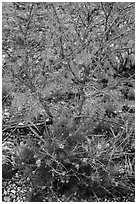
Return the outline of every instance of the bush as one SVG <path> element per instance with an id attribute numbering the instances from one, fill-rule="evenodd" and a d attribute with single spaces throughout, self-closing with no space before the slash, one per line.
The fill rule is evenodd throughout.
<path id="1" fill-rule="evenodd" d="M 42 145 L 40 149 L 36 148 L 34 145 L 30 146 L 25 145 L 19 146 L 18 157 L 17 162 L 22 170 L 24 176 L 30 179 L 32 187 L 33 195 L 29 196 L 30 201 L 39 201 L 39 199 L 44 199 L 47 195 L 49 190 L 53 197 L 55 193 L 57 197 L 56 200 L 61 196 L 65 196 L 66 200 L 73 195 L 77 195 L 77 198 L 82 199 L 93 199 L 95 195 L 99 198 L 112 198 L 112 200 L 116 197 L 118 202 L 123 197 L 129 195 L 134 191 L 132 187 L 133 183 L 129 183 L 129 179 L 134 176 L 134 161 L 131 153 L 127 157 L 128 161 L 123 159 L 127 155 L 127 151 L 131 150 L 131 143 L 134 139 L 134 136 L 125 131 L 127 127 L 116 132 L 111 129 L 111 122 L 108 126 L 109 130 L 109 138 L 108 133 L 104 128 L 104 124 L 101 128 L 105 132 L 100 132 L 98 128 L 98 123 L 93 130 L 91 136 L 91 132 L 90 128 L 85 134 L 84 125 L 79 132 L 62 125 L 55 129 L 51 143 L 47 146 Z M 75 133 L 78 132 L 78 135 Z"/>

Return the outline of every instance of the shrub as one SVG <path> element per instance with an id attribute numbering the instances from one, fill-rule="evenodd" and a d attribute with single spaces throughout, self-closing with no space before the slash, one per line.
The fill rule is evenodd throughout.
<path id="1" fill-rule="evenodd" d="M 101 198 L 109 197 L 113 198 L 117 197 L 117 202 L 119 198 L 128 194 L 133 193 L 133 188 L 129 188 L 130 184 L 128 182 L 129 178 L 134 176 L 134 172 L 133 168 L 134 162 L 130 156 L 127 156 L 128 162 L 122 159 L 126 156 L 127 151 L 126 147 L 131 148 L 130 140 L 134 140 L 134 136 L 129 135 L 129 131 L 125 133 L 125 128 L 113 133 L 113 128 L 109 127 L 109 138 L 108 136 L 108 132 L 93 131 L 98 128 L 92 130 L 88 129 L 86 133 L 84 127 L 80 131 L 71 129 L 63 125 L 56 127 L 53 137 L 51 139 L 51 143 L 47 146 L 42 145 L 39 149 L 33 145 L 31 146 L 23 145 L 19 147 L 17 162 L 23 170 L 23 174 L 25 177 L 29 177 L 32 185 L 32 189 L 35 193 L 28 198 L 32 201 L 39 201 L 39 199 L 44 199 L 50 188 L 50 194 L 54 195 L 54 192 L 58 198 L 65 195 L 66 199 L 73 195 L 77 195 L 80 199 L 85 198 L 92 200 L 95 195 Z M 104 131 L 104 126 L 100 128 Z M 45 189 L 43 194 L 43 188 Z M 124 184 L 128 183 L 128 185 Z"/>

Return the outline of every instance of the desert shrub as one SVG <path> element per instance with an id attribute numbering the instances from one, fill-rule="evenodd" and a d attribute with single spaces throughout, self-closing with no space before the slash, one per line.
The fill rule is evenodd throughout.
<path id="1" fill-rule="evenodd" d="M 58 3 L 31 2 L 25 3 L 20 2 L 2 3 L 3 11 L 3 37 L 2 41 L 3 81 L 2 99 L 3 105 L 3 142 L 10 141 L 12 136 L 13 145 L 10 149 L 6 148 L 3 152 L 3 168 L 5 175 L 15 176 L 7 170 L 17 169 L 24 180 L 28 181 L 31 190 L 27 194 L 27 201 L 69 201 L 72 197 L 77 199 L 75 201 L 97 201 L 125 201 L 125 196 L 129 202 L 130 195 L 134 195 L 134 180 L 135 172 L 134 168 L 135 164 L 134 129 L 135 95 L 134 91 L 135 83 L 135 61 L 134 46 L 135 38 L 134 34 L 135 28 L 134 20 L 135 6 L 134 2 L 115 2 L 72 3 L 68 2 Z"/>
<path id="2" fill-rule="evenodd" d="M 133 183 L 128 180 L 134 177 L 134 165 L 133 152 L 134 146 L 131 150 L 131 143 L 134 143 L 134 128 L 129 118 L 127 119 L 128 125 L 123 127 L 123 129 L 116 131 L 111 128 L 111 123 L 108 123 L 107 130 L 102 122 L 100 129 L 96 122 L 95 128 L 88 129 L 85 133 L 84 125 L 79 132 L 78 129 L 74 132 L 73 128 L 67 127 L 66 122 L 62 123 L 56 127 L 50 143 L 46 146 L 43 144 L 40 149 L 31 144 L 19 146 L 17 159 L 16 161 L 20 167 L 23 176 L 30 179 L 32 190 L 28 196 L 30 201 L 38 201 L 44 199 L 48 194 L 56 195 L 56 202 L 60 196 L 66 196 L 66 201 L 69 196 L 76 195 L 80 199 L 84 198 L 91 199 L 95 196 L 102 198 L 108 197 L 113 199 L 117 196 L 117 201 L 123 196 L 127 196 L 127 194 L 133 193 Z M 126 156 L 126 160 L 122 159 Z M 132 152 L 128 153 L 130 149 Z M 108 134 L 108 128 L 109 130 L 109 137 Z"/>

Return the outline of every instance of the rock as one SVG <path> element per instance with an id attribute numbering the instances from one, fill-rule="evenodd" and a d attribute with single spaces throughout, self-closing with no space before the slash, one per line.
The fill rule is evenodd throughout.
<path id="1" fill-rule="evenodd" d="M 7 186 L 7 182 L 5 181 L 6 182 L 2 182 L 3 187 Z"/>
<path id="2" fill-rule="evenodd" d="M 10 202 L 11 200 L 9 196 L 4 196 L 3 199 L 5 202 Z"/>
<path id="3" fill-rule="evenodd" d="M 16 190 L 11 190 L 10 192 L 14 194 L 16 194 Z"/>
<path id="4" fill-rule="evenodd" d="M 9 194 L 11 190 L 10 189 L 9 187 L 7 190 L 7 191 Z"/>
<path id="5" fill-rule="evenodd" d="M 21 202 L 20 198 L 18 198 L 17 197 L 16 202 Z"/>
<path id="6" fill-rule="evenodd" d="M 17 187 L 17 188 L 18 193 L 21 189 L 21 187 Z"/>
<path id="7" fill-rule="evenodd" d="M 15 199 L 16 197 L 15 193 L 13 196 L 12 194 L 12 198 Z"/>
<path id="8" fill-rule="evenodd" d="M 7 196 L 6 195 L 8 194 L 6 190 L 4 190 L 3 193 L 3 195 Z"/>
<path id="9" fill-rule="evenodd" d="M 26 199 L 26 197 L 24 196 L 22 198 L 24 202 Z"/>

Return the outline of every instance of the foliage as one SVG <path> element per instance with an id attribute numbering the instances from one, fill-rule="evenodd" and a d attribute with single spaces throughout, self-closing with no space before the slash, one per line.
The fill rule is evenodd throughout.
<path id="1" fill-rule="evenodd" d="M 3 37 L 2 41 L 3 63 L 3 86 L 2 90 L 3 102 L 3 140 L 12 138 L 12 142 L 15 143 L 13 148 L 15 151 L 14 160 L 19 171 L 25 179 L 29 179 L 31 186 L 31 192 L 28 192 L 27 201 L 43 201 L 46 197 L 51 198 L 52 197 L 51 201 L 69 201 L 69 198 L 76 197 L 79 201 L 83 200 L 96 201 L 108 199 L 116 201 L 122 201 L 130 196 L 134 197 L 134 114 L 135 110 L 134 105 L 135 95 L 134 91 L 135 69 L 135 53 L 134 44 L 135 40 L 134 32 L 135 28 L 134 21 L 134 3 L 130 2 L 82 2 L 53 2 L 30 2 L 5 2 L 3 5 Z M 8 111 L 8 116 L 5 110 L 5 106 Z"/>

